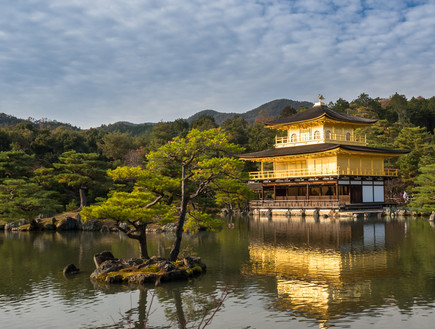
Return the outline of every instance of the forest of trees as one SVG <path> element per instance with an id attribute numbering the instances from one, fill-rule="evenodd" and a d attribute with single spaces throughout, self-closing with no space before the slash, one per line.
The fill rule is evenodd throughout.
<path id="1" fill-rule="evenodd" d="M 366 134 L 368 145 L 373 147 L 401 149 L 411 151 L 405 156 L 391 159 L 386 162 L 386 167 L 399 168 L 399 177 L 388 182 L 387 189 L 389 196 L 401 196 L 405 190 L 411 195 L 412 202 L 408 205 L 419 211 L 435 211 L 435 189 L 429 180 L 422 178 L 430 172 L 435 175 L 434 167 L 430 165 L 435 164 L 435 141 L 434 137 L 435 121 L 435 97 L 428 99 L 420 97 L 408 99 L 403 95 L 395 94 L 387 99 L 373 99 L 364 93 L 350 103 L 340 98 L 334 103 L 329 104 L 333 109 L 357 116 L 378 119 L 377 123 L 360 131 Z"/>
<path id="2" fill-rule="evenodd" d="M 120 167 L 133 167 L 146 168 L 150 160 L 149 155 L 158 152 L 174 138 L 185 138 L 193 129 L 202 132 L 215 128 L 229 135 L 229 143 L 236 145 L 238 151 L 252 152 L 274 147 L 274 136 L 280 133 L 263 127 L 261 122 L 250 123 L 240 116 L 228 119 L 218 126 L 212 116 L 201 116 L 190 123 L 184 119 L 145 125 L 130 131 L 128 123 L 124 125 L 122 131 L 104 127 L 82 130 L 55 122 L 50 124 L 46 121 L 20 120 L 2 113 L 3 123 L 0 130 L 0 219 L 11 220 L 18 218 L 31 218 L 39 214 L 50 214 L 61 211 L 76 209 L 105 200 L 115 192 L 133 192 L 136 181 L 126 180 L 120 183 L 107 175 L 107 171 Z M 368 146 L 411 150 L 407 156 L 392 159 L 385 165 L 399 169 L 399 178 L 392 180 L 388 187 L 390 195 L 401 195 L 405 190 L 413 196 L 413 206 L 426 210 L 435 210 L 434 190 L 431 186 L 435 172 L 435 142 L 434 138 L 435 120 L 435 97 L 428 99 L 420 97 L 408 99 L 403 95 L 395 94 L 387 99 L 372 98 L 364 93 L 350 102 L 341 98 L 329 104 L 330 108 L 357 116 L 379 119 L 377 124 L 360 130 L 366 134 Z M 211 208 L 218 208 L 218 201 L 230 207 L 239 206 L 243 203 L 241 199 L 211 193 L 213 198 L 200 197 L 196 202 L 198 207 L 208 202 Z M 307 108 L 294 109 L 288 106 L 282 109 L 281 116 L 290 115 Z M 256 170 L 252 163 L 245 163 L 242 172 Z M 175 192 L 172 198 L 181 198 Z M 172 196 L 165 195 L 166 200 Z"/>

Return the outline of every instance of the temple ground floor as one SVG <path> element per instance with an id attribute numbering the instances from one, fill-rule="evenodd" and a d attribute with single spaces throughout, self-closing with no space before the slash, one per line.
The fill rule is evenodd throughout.
<path id="1" fill-rule="evenodd" d="M 391 203 L 386 202 L 385 193 L 385 177 L 341 176 L 339 177 L 318 177 L 294 179 L 282 179 L 257 181 L 250 184 L 254 191 L 258 192 L 258 199 L 250 202 L 250 208 L 254 211 L 271 211 L 304 212 L 319 211 L 348 212 L 372 212 L 381 211 L 385 207 L 391 206 Z"/>

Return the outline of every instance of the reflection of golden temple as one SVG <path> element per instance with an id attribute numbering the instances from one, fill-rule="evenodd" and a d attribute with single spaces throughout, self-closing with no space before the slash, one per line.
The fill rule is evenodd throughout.
<path id="1" fill-rule="evenodd" d="M 327 324 L 327 320 L 359 307 L 364 300 L 369 300 L 372 296 L 372 278 L 389 277 L 393 274 L 388 267 L 389 254 L 385 248 L 386 245 L 393 246 L 399 237 L 403 236 L 405 228 L 403 223 L 392 223 L 387 226 L 383 223 L 363 223 L 359 225 L 342 223 L 311 223 L 291 220 L 287 222 L 269 222 L 251 221 L 251 235 L 249 248 L 250 264 L 244 273 L 276 278 L 276 289 L 279 298 L 273 305 L 280 310 L 295 310 L 310 318 L 315 318 L 321 327 Z"/>
<path id="2" fill-rule="evenodd" d="M 378 276 L 382 271 L 387 269 L 387 252 L 384 250 L 369 253 L 353 254 L 346 254 L 342 255 L 340 252 L 330 251 L 323 252 L 319 250 L 301 249 L 289 249 L 282 247 L 268 247 L 258 244 L 251 244 L 249 248 L 250 258 L 253 263 L 253 271 L 258 274 L 303 278 L 311 281 L 328 283 L 342 285 L 353 280 L 353 275 L 357 272 L 359 277 L 364 276 L 371 277 L 375 271 Z"/>
<path id="3" fill-rule="evenodd" d="M 284 273 L 288 276 L 302 277 L 316 280 L 320 278 L 326 281 L 336 283 L 340 283 L 340 276 L 341 258 L 339 252 L 323 253 L 313 250 L 295 249 L 295 250 L 283 248 L 271 247 L 265 247 L 261 245 L 251 244 L 249 248 L 250 259 L 255 263 L 253 270 L 259 274 L 271 275 L 275 274 L 279 275 Z"/>
<path id="4" fill-rule="evenodd" d="M 326 320 L 333 314 L 337 314 L 337 307 L 339 303 L 343 303 L 360 300 L 365 295 L 370 295 L 371 287 L 370 282 L 355 283 L 341 287 L 336 287 L 320 283 L 314 283 L 298 280 L 292 280 L 278 279 L 277 284 L 277 290 L 280 298 L 276 304 L 278 308 L 286 310 L 290 307 L 306 314 L 317 315 Z"/>
<path id="5" fill-rule="evenodd" d="M 342 254 L 337 251 L 325 251 L 305 249 L 288 249 L 284 247 L 272 247 L 254 243 L 250 245 L 249 250 L 251 265 L 248 271 L 252 274 L 277 277 L 277 292 L 279 298 L 274 307 L 285 310 L 297 310 L 306 316 L 326 320 L 342 313 L 350 306 L 359 304 L 361 300 L 371 295 L 371 278 L 384 274 L 387 275 L 387 252 L 384 250 L 376 252 L 356 254 Z M 355 275 L 360 279 L 357 283 L 354 279 Z M 366 280 L 361 281 L 365 276 Z"/>

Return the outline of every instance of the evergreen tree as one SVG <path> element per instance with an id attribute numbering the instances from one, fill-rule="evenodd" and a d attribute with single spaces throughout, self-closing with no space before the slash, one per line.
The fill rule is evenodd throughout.
<path id="1" fill-rule="evenodd" d="M 373 118 L 377 118 L 384 119 L 384 112 L 378 99 L 371 98 L 368 94 L 362 93 L 358 98 L 352 101 L 349 105 L 351 111 L 345 111 L 349 114 L 362 117 Z"/>
<path id="2" fill-rule="evenodd" d="M 257 123 L 250 127 L 248 132 L 249 142 L 249 146 L 248 151 L 253 152 L 260 151 L 265 149 L 272 148 L 275 142 L 275 137 L 278 133 L 276 130 L 265 128 L 263 124 Z"/>
<path id="3" fill-rule="evenodd" d="M 404 95 L 400 95 L 396 92 L 390 99 L 390 101 L 386 108 L 387 112 L 394 113 L 394 114 L 399 122 L 405 121 L 409 122 L 409 118 L 407 113 L 408 103 L 407 99 Z"/>
<path id="4" fill-rule="evenodd" d="M 350 106 L 349 102 L 341 98 L 339 98 L 333 105 L 332 103 L 332 107 L 334 110 L 346 113 Z"/>
<path id="5" fill-rule="evenodd" d="M 94 205 L 89 207 L 84 207 L 81 214 L 85 220 L 88 218 L 111 219 L 115 221 L 119 230 L 123 232 L 130 238 L 138 241 L 140 249 L 140 257 L 144 259 L 148 259 L 147 240 L 146 229 L 148 224 L 160 222 L 166 218 L 165 213 L 171 208 L 159 202 L 163 195 L 156 196 L 152 193 L 147 191 L 143 191 L 140 187 L 136 186 L 132 192 L 113 192 L 107 200 L 98 205 Z M 122 223 L 128 223 L 132 228 L 123 226 Z"/>
<path id="6" fill-rule="evenodd" d="M 0 152 L 0 183 L 2 179 L 13 178 L 17 178 L 28 177 L 31 175 L 30 168 L 35 164 L 35 160 L 33 155 L 29 155 L 22 151 L 7 151 L 3 152 Z"/>
<path id="7" fill-rule="evenodd" d="M 413 189 L 414 195 L 410 205 L 420 211 L 427 212 L 435 211 L 435 164 L 433 163 L 426 166 L 420 168 L 420 174 L 416 177 L 415 182 L 416 187 Z"/>
<path id="8" fill-rule="evenodd" d="M 87 147 L 85 138 L 81 132 L 72 129 L 64 126 L 61 126 L 56 128 L 53 132 L 54 144 L 56 154 L 61 154 L 65 152 L 73 150 L 80 153 L 80 152 L 84 153 L 88 152 L 88 147 Z"/>
<path id="9" fill-rule="evenodd" d="M 60 183 L 66 184 L 71 187 L 78 189 L 80 200 L 80 210 L 86 205 L 86 191 L 93 185 L 103 184 L 107 181 L 106 170 L 106 164 L 99 159 L 99 155 L 95 153 L 78 153 L 75 151 L 69 151 L 64 153 L 58 158 L 61 162 L 52 164 L 60 171 L 56 176 L 57 181 Z"/>
<path id="10" fill-rule="evenodd" d="M 60 210 L 62 207 L 56 200 L 56 192 L 42 189 L 43 187 L 26 179 L 4 179 L 0 185 L 0 218 L 7 221 L 19 219 L 23 218 L 30 219 L 40 214 L 52 214 Z"/>
<path id="11" fill-rule="evenodd" d="M 234 118 L 225 120 L 220 127 L 230 136 L 232 142 L 241 146 L 245 148 L 248 144 L 249 140 L 248 132 L 250 127 L 249 123 L 237 114 Z"/>
<path id="12" fill-rule="evenodd" d="M 189 212 L 189 205 L 197 198 L 205 193 L 212 195 L 210 192 L 214 188 L 214 184 L 219 180 L 225 180 L 228 182 L 241 180 L 241 175 L 243 164 L 240 160 L 231 157 L 231 155 L 243 151 L 240 147 L 230 142 L 228 137 L 223 131 L 216 129 L 211 129 L 202 132 L 193 128 L 185 138 L 178 137 L 161 147 L 157 151 L 149 153 L 147 168 L 151 173 L 171 179 L 179 183 L 179 200 L 180 204 L 178 212 L 178 220 L 175 241 L 169 256 L 169 260 L 173 261 L 177 259 L 180 249 L 184 224 Z M 196 217 L 200 214 L 195 213 Z"/>
<path id="13" fill-rule="evenodd" d="M 27 121 L 23 121 L 12 128 L 10 132 L 11 143 L 12 149 L 16 150 L 20 150 L 26 152 L 30 152 L 31 148 L 31 144 L 34 140 L 37 134 L 37 130 L 31 122 Z"/>
<path id="14" fill-rule="evenodd" d="M 0 129 L 0 152 L 5 151 L 9 151 L 11 148 L 11 140 L 9 134 L 6 129 Z"/>
<path id="15" fill-rule="evenodd" d="M 35 155 L 36 161 L 40 164 L 44 166 L 51 166 L 52 163 L 56 161 L 59 154 L 56 153 L 55 139 L 52 133 L 49 129 L 42 129 L 38 130 L 34 139 L 30 145 L 31 153 Z"/>
<path id="16" fill-rule="evenodd" d="M 56 193 L 48 189 L 32 180 L 34 175 L 32 169 L 35 162 L 34 157 L 26 154 L 22 151 L 9 151 L 5 152 L 0 152 L 0 218 L 8 221 L 23 218 L 29 219 L 41 213 L 50 214 L 60 210 L 61 206 L 56 199 Z"/>
<path id="17" fill-rule="evenodd" d="M 140 249 L 140 257 L 145 259 L 149 258 L 147 247 L 147 240 L 146 229 L 148 224 L 153 223 L 161 223 L 169 220 L 173 220 L 173 209 L 170 205 L 172 200 L 171 191 L 177 186 L 177 181 L 170 178 L 164 177 L 138 167 L 127 167 L 123 166 L 107 172 L 115 183 L 115 190 L 111 192 L 108 199 L 98 204 L 83 208 L 81 214 L 85 220 L 89 218 L 110 219 L 115 221 L 119 230 L 123 232 L 130 238 L 138 241 Z M 128 224 L 129 227 L 122 225 L 124 223 Z"/>
<path id="18" fill-rule="evenodd" d="M 296 108 L 295 110 L 292 106 L 288 105 L 289 106 L 284 107 L 281 111 L 279 118 L 283 118 L 288 117 L 297 113 Z"/>
<path id="19" fill-rule="evenodd" d="M 98 143 L 100 143 L 102 139 L 106 134 L 105 130 L 100 129 L 92 128 L 81 132 L 82 136 L 84 139 L 84 143 L 86 147 L 86 153 L 97 153 L 101 152 L 100 148 L 98 147 Z"/>
<path id="20" fill-rule="evenodd" d="M 98 147 L 100 148 L 103 155 L 109 159 L 116 160 L 119 164 L 123 162 L 127 153 L 131 150 L 135 149 L 134 140 L 128 133 L 115 132 L 109 133 L 104 136 L 100 142 L 97 142 Z"/>
<path id="21" fill-rule="evenodd" d="M 217 128 L 218 126 L 215 121 L 214 117 L 210 115 L 202 115 L 197 119 L 193 120 L 191 124 L 191 129 L 195 129 L 201 131 L 209 130 L 210 129 Z"/>
<path id="22" fill-rule="evenodd" d="M 394 141 L 394 147 L 410 151 L 410 153 L 405 156 L 400 157 L 396 162 L 400 168 L 400 174 L 404 182 L 412 184 L 415 178 L 418 174 L 418 171 L 421 166 L 427 163 L 432 163 L 435 158 L 435 154 L 433 151 L 433 146 L 430 145 L 431 141 L 431 135 L 427 132 L 425 128 L 417 127 L 404 127 Z"/>
<path id="23" fill-rule="evenodd" d="M 147 148 L 149 150 L 155 150 L 161 146 L 165 144 L 173 138 L 179 136 L 183 137 L 187 134 L 188 128 L 188 124 L 186 120 L 178 119 L 173 122 L 164 122 L 162 121 L 154 125 L 153 129 L 149 137 L 149 142 L 143 144 L 149 144 Z"/>
<path id="24" fill-rule="evenodd" d="M 429 99 L 425 99 L 421 97 L 415 98 L 413 97 L 409 100 L 407 109 L 408 117 L 411 123 L 416 126 L 426 127 L 427 131 L 433 132 L 435 128 L 435 96 Z"/>

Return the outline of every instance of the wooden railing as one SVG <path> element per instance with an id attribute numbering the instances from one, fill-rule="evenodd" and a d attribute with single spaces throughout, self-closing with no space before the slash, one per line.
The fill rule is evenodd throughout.
<path id="1" fill-rule="evenodd" d="M 346 168 L 342 169 L 338 168 L 336 169 L 319 169 L 315 170 L 305 169 L 278 170 L 274 171 L 264 171 L 250 172 L 249 175 L 251 180 L 278 179 L 289 178 L 312 177 L 335 176 L 343 175 L 362 176 L 381 176 L 394 177 L 398 176 L 398 169 L 385 169 L 355 168 L 357 169 Z"/>
<path id="2" fill-rule="evenodd" d="M 264 200 L 250 201 L 249 204 L 250 209 L 335 209 L 345 205 L 336 200 L 322 200 L 282 200 L 278 201 L 272 200 Z"/>
<path id="3" fill-rule="evenodd" d="M 340 176 L 341 175 L 365 176 L 378 176 L 397 177 L 398 175 L 398 169 L 379 169 L 359 168 L 353 169 L 349 168 L 345 168 L 345 169 L 338 170 Z"/>
<path id="4" fill-rule="evenodd" d="M 317 139 L 310 135 L 309 137 L 305 136 L 298 135 L 296 139 L 292 140 L 291 141 L 291 137 L 275 137 L 275 147 L 279 148 L 281 147 L 285 147 L 303 145 L 313 144 L 320 143 L 339 142 L 344 144 L 361 145 L 367 145 L 366 139 L 366 135 L 350 135 L 332 134 L 325 135 L 320 135 Z"/>
<path id="5" fill-rule="evenodd" d="M 326 201 L 333 200 L 337 200 L 337 196 L 335 195 L 327 195 L 315 196 L 311 195 L 307 197 L 306 195 L 302 196 L 300 195 L 298 196 L 276 196 L 275 199 L 277 201 L 296 201 L 315 200 Z M 340 195 L 338 200 L 345 202 L 350 201 L 349 196 L 347 195 Z"/>

